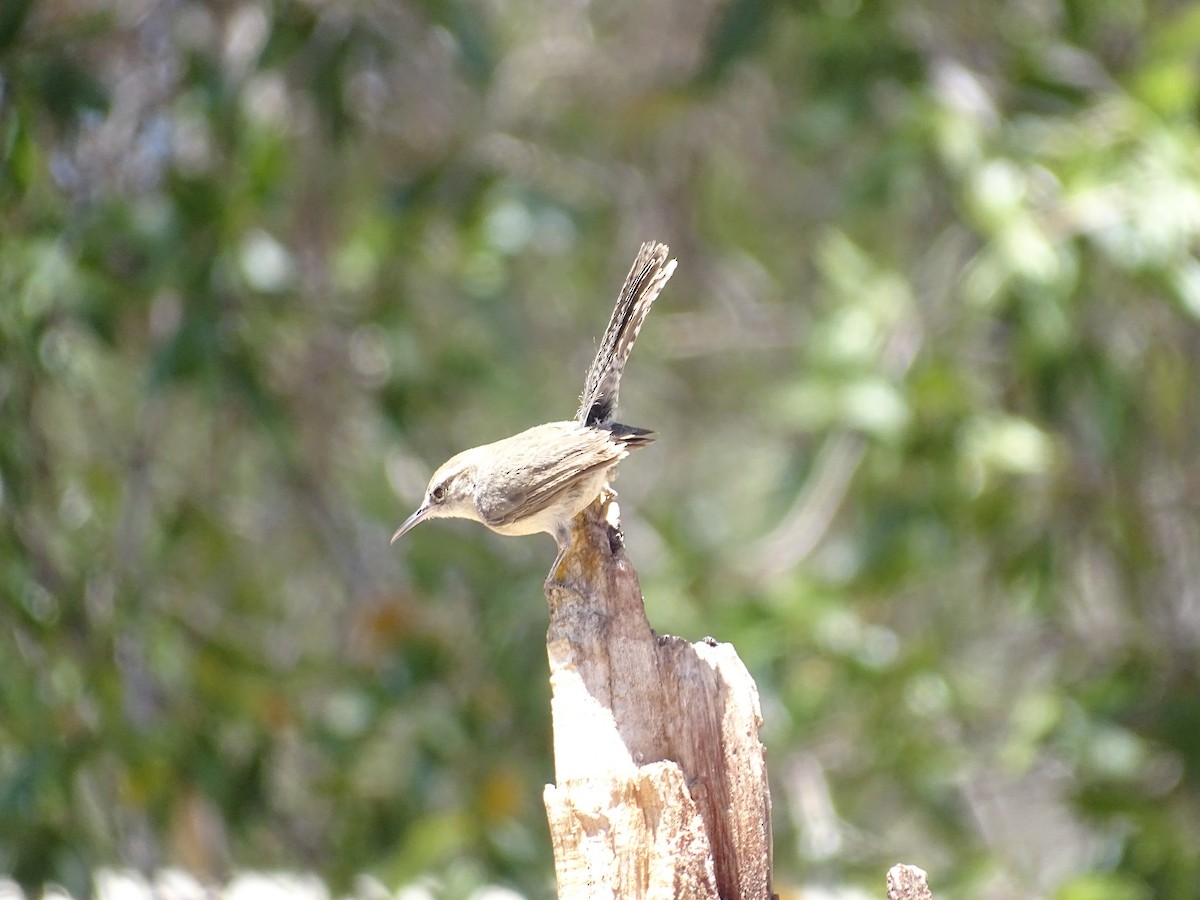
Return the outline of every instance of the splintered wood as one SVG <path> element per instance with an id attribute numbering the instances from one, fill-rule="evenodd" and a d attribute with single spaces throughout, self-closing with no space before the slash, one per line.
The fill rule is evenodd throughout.
<path id="1" fill-rule="evenodd" d="M 597 501 L 575 520 L 572 545 L 545 587 L 551 615 L 547 641 L 551 675 L 556 784 L 547 786 L 544 795 L 553 843 L 560 900 L 604 896 L 628 898 L 721 898 L 727 900 L 769 900 L 771 860 L 770 806 L 764 750 L 758 736 L 761 717 L 756 686 L 732 646 L 708 640 L 692 645 L 678 638 L 656 636 L 647 622 L 637 577 L 606 517 L 616 511 Z"/>

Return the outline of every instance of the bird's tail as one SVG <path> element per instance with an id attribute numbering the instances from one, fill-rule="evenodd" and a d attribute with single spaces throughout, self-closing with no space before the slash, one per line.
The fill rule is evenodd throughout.
<path id="1" fill-rule="evenodd" d="M 628 448 L 635 449 L 643 447 L 653 442 L 655 438 L 654 432 L 648 429 L 613 422 L 608 426 L 613 437 L 622 443 Z"/>
<path id="2" fill-rule="evenodd" d="M 668 260 L 669 249 L 664 243 L 648 242 L 642 245 L 625 282 L 587 377 L 577 417 L 581 424 L 606 426 L 612 423 L 618 401 L 619 385 L 623 369 L 647 314 L 655 300 L 675 270 L 676 260 Z"/>

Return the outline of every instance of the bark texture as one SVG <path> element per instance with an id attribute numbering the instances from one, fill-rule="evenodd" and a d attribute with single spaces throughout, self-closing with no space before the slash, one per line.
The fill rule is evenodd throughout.
<path id="1" fill-rule="evenodd" d="M 543 793 L 553 838 L 559 898 L 721 898 L 725 900 L 766 900 L 771 897 L 770 805 L 764 749 L 758 738 L 761 716 L 756 686 L 732 646 L 707 639 L 695 644 L 654 633 L 647 620 L 637 577 L 622 548 L 614 502 L 597 501 L 575 520 L 572 545 L 545 584 L 551 614 L 547 642 L 552 693 L 556 782 Z"/>

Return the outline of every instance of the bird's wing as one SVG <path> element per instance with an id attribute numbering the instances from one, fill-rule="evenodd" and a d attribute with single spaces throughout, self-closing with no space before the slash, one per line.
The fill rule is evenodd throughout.
<path id="1" fill-rule="evenodd" d="M 555 426 L 542 426 L 523 434 L 504 442 L 521 440 L 520 452 L 495 454 L 498 458 L 512 460 L 504 470 L 494 472 L 476 497 L 477 509 L 485 524 L 494 528 L 511 525 L 548 509 L 598 469 L 612 465 L 628 454 L 623 444 L 605 430 L 581 427 L 573 423 L 562 423 Z"/>

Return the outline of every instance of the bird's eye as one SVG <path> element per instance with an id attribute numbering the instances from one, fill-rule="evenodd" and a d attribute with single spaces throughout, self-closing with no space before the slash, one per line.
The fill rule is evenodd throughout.
<path id="1" fill-rule="evenodd" d="M 444 484 L 439 484 L 430 490 L 430 498 L 432 502 L 439 504 L 445 500 L 446 492 L 446 488 Z"/>

